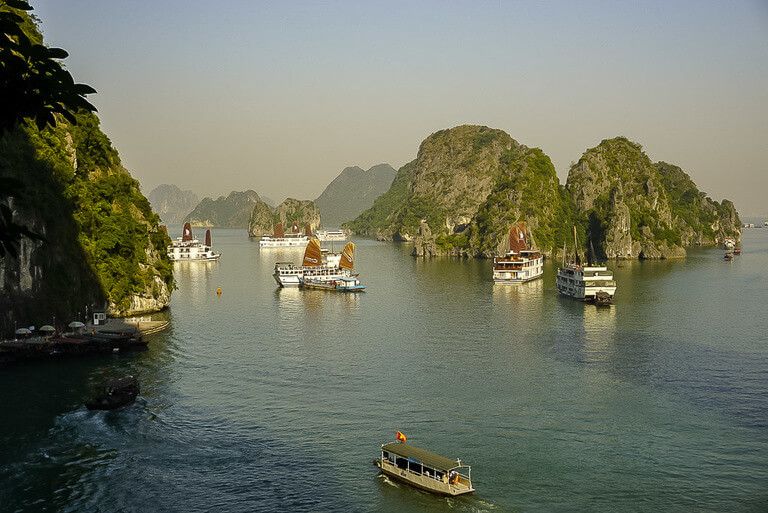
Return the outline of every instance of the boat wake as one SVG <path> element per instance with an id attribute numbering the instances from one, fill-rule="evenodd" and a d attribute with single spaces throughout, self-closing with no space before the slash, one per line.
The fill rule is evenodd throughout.
<path id="1" fill-rule="evenodd" d="M 376 477 L 379 477 L 384 483 L 388 485 L 396 488 L 400 488 L 399 484 L 398 484 L 390 479 L 385 475 L 384 474 L 380 474 Z"/>

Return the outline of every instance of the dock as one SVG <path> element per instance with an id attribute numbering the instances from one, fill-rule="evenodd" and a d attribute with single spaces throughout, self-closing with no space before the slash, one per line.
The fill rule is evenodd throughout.
<path id="1" fill-rule="evenodd" d="M 10 340 L 0 340 L 0 365 L 22 361 L 59 359 L 64 357 L 129 352 L 146 350 L 148 345 L 144 336 L 156 333 L 169 328 L 170 322 L 165 320 L 152 320 L 148 318 L 129 318 L 125 319 L 109 319 L 99 325 L 89 324 L 73 333 L 54 334 L 50 336 L 35 336 Z"/>

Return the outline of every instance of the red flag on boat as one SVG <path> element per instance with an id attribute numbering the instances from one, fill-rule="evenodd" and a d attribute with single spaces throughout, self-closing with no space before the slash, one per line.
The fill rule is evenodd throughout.
<path id="1" fill-rule="evenodd" d="M 406 435 L 399 431 L 397 431 L 396 434 L 396 440 L 399 442 L 404 443 L 408 440 L 407 439 Z"/>

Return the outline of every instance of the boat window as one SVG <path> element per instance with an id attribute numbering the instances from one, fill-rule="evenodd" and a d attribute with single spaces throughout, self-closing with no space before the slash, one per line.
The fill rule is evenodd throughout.
<path id="1" fill-rule="evenodd" d="M 397 467 L 404 470 L 408 468 L 408 460 L 405 458 L 397 457 L 395 463 Z"/>
<path id="2" fill-rule="evenodd" d="M 423 475 L 431 477 L 435 477 L 437 473 L 434 469 L 429 467 L 423 466 Z"/>
<path id="3" fill-rule="evenodd" d="M 409 469 L 410 471 L 415 473 L 420 474 L 422 473 L 422 464 L 419 462 L 413 460 L 409 460 Z"/>

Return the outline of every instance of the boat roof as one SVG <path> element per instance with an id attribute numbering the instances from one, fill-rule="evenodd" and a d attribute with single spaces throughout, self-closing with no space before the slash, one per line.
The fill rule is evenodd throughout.
<path id="1" fill-rule="evenodd" d="M 408 458 L 412 458 L 419 461 L 426 466 L 441 470 L 450 470 L 459 467 L 468 465 L 460 465 L 458 461 L 439 455 L 418 447 L 404 443 L 396 442 L 393 442 L 382 445 L 382 450 L 386 451 Z"/>

